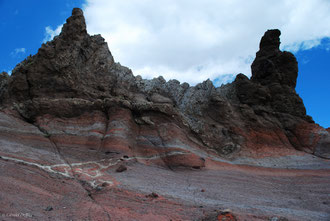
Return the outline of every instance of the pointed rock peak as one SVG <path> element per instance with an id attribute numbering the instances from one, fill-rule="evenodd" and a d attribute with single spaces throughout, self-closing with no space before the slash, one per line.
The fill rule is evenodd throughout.
<path id="1" fill-rule="evenodd" d="M 296 85 L 296 81 L 298 74 L 298 65 L 297 61 L 295 57 L 292 53 L 288 52 L 283 52 L 279 50 L 280 42 L 280 38 L 281 32 L 277 29 L 266 31 L 260 42 L 260 49 L 257 53 L 254 61 L 251 66 L 252 71 L 252 75 L 251 80 L 257 82 L 261 83 L 263 85 L 272 85 L 276 83 L 280 84 L 282 86 L 288 86 L 294 89 Z"/>
<path id="2" fill-rule="evenodd" d="M 71 39 L 75 40 L 80 38 L 82 36 L 88 35 L 87 34 L 85 19 L 83 13 L 83 11 L 79 8 L 74 8 L 72 12 L 72 16 L 67 19 L 65 24 L 63 26 L 60 36 L 64 38 L 65 39 Z"/>
<path id="3" fill-rule="evenodd" d="M 280 42 L 280 37 L 281 33 L 280 30 L 276 29 L 270 29 L 272 30 L 267 30 L 261 40 L 260 43 L 259 48 L 260 46 L 260 51 L 263 50 L 274 50 L 278 51 L 279 50 Z"/>

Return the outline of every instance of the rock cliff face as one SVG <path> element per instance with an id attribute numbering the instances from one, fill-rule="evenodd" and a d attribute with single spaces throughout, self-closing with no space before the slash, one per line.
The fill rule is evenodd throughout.
<path id="1" fill-rule="evenodd" d="M 116 166 L 123 164 L 133 167 L 157 180 L 165 170 L 156 171 L 147 165 L 155 165 L 168 169 L 189 168 L 196 170 L 226 168 L 247 181 L 250 177 L 243 167 L 237 171 L 233 165 L 249 164 L 255 166 L 302 169 L 300 173 L 304 176 L 303 169 L 322 169 L 321 175 L 330 168 L 330 138 L 329 131 L 317 125 L 306 112 L 303 102 L 295 90 L 298 69 L 297 62 L 292 53 L 279 51 L 280 39 L 280 30 L 268 30 L 261 39 L 260 48 L 252 65 L 252 75 L 251 79 L 239 73 L 234 82 L 215 88 L 209 79 L 193 87 L 175 80 L 165 81 L 162 77 L 146 80 L 132 74 L 131 70 L 115 62 L 104 39 L 99 35 L 91 36 L 87 33 L 83 12 L 75 8 L 63 27 L 61 34 L 42 46 L 36 55 L 29 57 L 15 67 L 10 77 L 5 73 L 0 74 L 1 119 L 0 124 L 0 150 L 3 167 L 13 171 L 20 170 L 20 175 L 3 174 L 12 179 L 28 182 L 28 169 L 19 167 L 34 167 L 30 171 L 41 170 L 44 174 L 68 179 L 64 189 L 64 195 L 77 185 L 75 198 L 66 202 L 70 204 L 79 201 L 79 197 L 85 190 L 91 198 L 81 201 L 89 207 L 89 214 L 73 212 L 78 217 L 83 218 L 89 216 L 118 218 L 124 220 L 137 219 L 190 219 L 194 217 L 202 217 L 213 208 L 210 197 L 202 198 L 201 203 L 209 209 L 202 212 L 193 204 L 176 204 L 163 198 L 155 205 L 141 201 L 137 191 L 143 191 L 151 186 L 135 178 L 136 185 L 131 186 L 130 180 L 111 174 Z M 103 189 L 109 191 L 129 208 L 125 213 L 113 204 L 116 200 L 109 201 L 106 195 L 98 194 Z M 45 182 L 49 182 L 50 188 L 59 195 L 56 181 L 44 181 L 33 174 L 39 182 L 31 185 L 42 189 Z M 245 218 L 254 213 L 242 206 L 237 206 L 237 212 Z M 326 210 L 321 206 L 314 215 L 321 219 L 326 218 Z M 166 193 L 172 197 L 177 193 L 180 199 L 191 200 L 188 190 L 186 198 L 173 190 Z M 293 217 L 297 216 L 299 220 L 309 219 L 302 213 L 294 212 Z M 200 171 L 205 186 L 211 186 L 205 177 L 206 172 Z M 125 198 L 140 201 L 140 206 L 131 204 Z M 135 207 L 150 208 L 148 212 L 135 211 Z M 62 219 L 66 211 L 60 210 L 55 217 Z M 39 212 L 34 215 L 42 219 L 47 212 Z M 15 209 L 27 207 L 33 211 L 31 206 L 21 204 Z M 259 207 L 259 219 L 266 210 Z M 178 177 L 172 177 L 172 182 L 180 184 Z M 46 203 L 45 191 L 39 200 Z M 1 183 L 4 188 L 9 188 L 9 183 Z M 64 202 L 54 200 L 53 204 L 59 205 Z M 329 182 L 329 177 L 324 175 L 325 184 Z M 121 192 L 126 188 L 133 192 Z M 233 187 L 237 192 L 242 187 Z M 127 211 L 134 212 L 131 218 Z M 221 179 L 219 174 L 211 175 Z M 25 166 L 16 166 L 17 162 Z M 115 209 L 114 214 L 108 211 Z M 32 201 L 37 202 L 33 195 Z M 31 197 L 23 191 L 26 197 Z M 7 211 L 13 211 L 7 206 Z"/>
<path id="2" fill-rule="evenodd" d="M 40 48 L 36 55 L 29 57 L 14 69 L 11 77 L 1 74 L 1 95 L 5 107 L 13 107 L 28 121 L 39 125 L 38 119 L 47 114 L 52 117 L 78 117 L 85 113 L 98 113 L 105 119 L 110 119 L 115 110 L 126 113 L 123 125 L 130 140 L 124 148 L 139 150 L 141 131 L 146 129 L 158 132 L 152 136 L 158 142 L 149 144 L 153 146 L 172 146 L 166 142 L 178 143 L 191 146 L 190 141 L 199 149 L 213 151 L 217 154 L 228 157 L 251 154 L 258 148 L 269 147 L 271 152 L 281 153 L 280 147 L 289 149 L 293 148 L 317 154 L 323 157 L 329 157 L 329 150 L 316 150 L 320 141 L 320 134 L 327 134 L 325 130 L 314 124 L 312 118 L 306 115 L 306 110 L 300 97 L 295 91 L 298 70 L 296 58 L 290 53 L 280 51 L 280 30 L 267 30 L 260 43 L 260 48 L 252 65 L 252 76 L 249 80 L 245 75 L 239 74 L 233 83 L 215 88 L 210 79 L 191 88 L 187 83 L 181 84 L 175 80 L 166 81 L 161 77 L 151 80 L 143 80 L 140 76 L 134 77 L 131 70 L 115 62 L 104 40 L 100 35 L 90 36 L 87 32 L 82 11 L 77 9 L 67 21 L 60 35 Z M 178 130 L 179 139 L 170 135 L 172 130 Z"/>

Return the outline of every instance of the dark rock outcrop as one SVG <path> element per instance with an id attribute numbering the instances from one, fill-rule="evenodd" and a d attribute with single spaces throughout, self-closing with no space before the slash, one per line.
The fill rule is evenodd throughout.
<path id="1" fill-rule="evenodd" d="M 314 125 L 311 117 L 307 116 L 302 100 L 295 91 L 296 81 L 298 72 L 297 61 L 292 53 L 279 51 L 280 30 L 268 30 L 262 38 L 260 44 L 260 48 L 252 65 L 252 75 L 251 80 L 242 74 L 238 75 L 233 83 L 215 88 L 210 79 L 191 88 L 187 83 L 181 84 L 176 80 L 171 80 L 167 82 L 161 77 L 150 80 L 144 80 L 140 76 L 134 77 L 131 70 L 115 62 L 104 40 L 100 35 L 90 36 L 86 30 L 86 26 L 82 11 L 74 8 L 72 15 L 63 26 L 61 34 L 52 41 L 43 44 L 36 55 L 29 57 L 15 67 L 10 78 L 2 73 L 1 92 L 2 101 L 6 107 L 14 106 L 22 116 L 31 122 L 35 122 L 37 118 L 47 114 L 57 117 L 77 117 L 86 112 L 101 111 L 107 114 L 115 106 L 130 114 L 128 122 L 136 125 L 128 130 L 140 129 L 149 127 L 168 134 L 167 129 L 163 129 L 163 124 L 178 128 L 185 137 L 193 137 L 194 142 L 203 149 L 215 150 L 220 155 L 233 156 L 255 152 L 255 146 L 270 146 L 275 151 L 280 146 L 313 152 L 318 142 L 302 142 L 297 128 L 303 125 Z M 304 131 L 306 136 L 319 137 L 314 130 Z M 137 131 L 133 131 L 136 137 L 131 137 L 132 145 L 136 147 Z M 160 132 L 157 139 L 164 140 Z M 315 125 L 306 127 L 319 128 Z M 258 141 L 254 140 L 258 136 Z"/>
<path id="2" fill-rule="evenodd" d="M 8 82 L 9 76 L 6 72 L 2 72 L 1 74 L 0 72 L 0 106 L 6 98 L 5 96 L 7 95 L 8 86 Z"/>
<path id="3" fill-rule="evenodd" d="M 289 52 L 283 52 L 279 50 L 279 43 L 280 30 L 269 30 L 264 35 L 260 43 L 260 49 L 257 53 L 256 58 L 251 66 L 252 70 L 252 75 L 251 80 L 253 83 L 262 85 L 258 87 L 259 91 L 259 95 L 263 95 L 265 96 L 270 95 L 266 101 L 268 101 L 274 111 L 284 113 L 286 113 L 303 118 L 307 120 L 311 121 L 311 118 L 306 116 L 306 111 L 301 98 L 296 94 L 295 90 L 298 73 L 298 64 L 293 54 Z M 260 87 L 264 85 L 264 88 Z"/>
<path id="4" fill-rule="evenodd" d="M 162 77 L 146 80 L 132 74 L 131 70 L 115 62 L 103 38 L 99 35 L 91 36 L 87 33 L 83 12 L 79 9 L 74 9 L 60 35 L 42 45 L 37 54 L 29 57 L 15 67 L 10 77 L 7 73 L 0 73 L 0 204 L 3 219 L 8 219 L 3 215 L 20 213 L 21 219 L 88 220 L 213 220 L 217 219 L 240 220 L 268 220 L 272 217 L 286 217 L 290 220 L 329 220 L 328 202 L 330 158 L 329 131 L 319 126 L 307 115 L 302 100 L 295 91 L 296 80 L 298 72 L 296 59 L 291 53 L 279 51 L 279 30 L 268 30 L 261 41 L 260 48 L 252 65 L 252 78 L 239 73 L 234 82 L 216 88 L 209 79 L 194 86 L 174 80 L 167 81 Z M 44 211 L 50 204 L 52 209 Z"/>

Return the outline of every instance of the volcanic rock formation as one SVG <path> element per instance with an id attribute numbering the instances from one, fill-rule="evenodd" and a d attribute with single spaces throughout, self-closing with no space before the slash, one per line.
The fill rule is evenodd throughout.
<path id="1" fill-rule="evenodd" d="M 146 80 L 132 74 L 131 70 L 115 62 L 104 39 L 99 35 L 90 36 L 87 32 L 83 12 L 75 8 L 64 26 L 60 35 L 42 45 L 37 54 L 29 57 L 15 67 L 10 77 L 7 73 L 0 74 L 0 145 L 1 167 L 6 169 L 2 176 L 23 186 L 29 182 L 27 189 L 19 191 L 36 205 L 17 204 L 17 199 L 2 193 L 0 197 L 11 202 L 0 211 L 4 213 L 13 212 L 13 208 L 18 209 L 27 208 L 38 220 L 55 211 L 40 211 L 39 203 L 47 202 L 50 192 L 61 197 L 69 194 L 72 198 L 58 200 L 53 198 L 50 203 L 57 205 L 55 219 L 70 219 L 60 205 L 74 205 L 70 210 L 73 217 L 98 219 L 141 220 L 188 220 L 194 217 L 203 217 L 214 207 L 211 198 L 217 196 L 213 178 L 208 182 L 206 177 L 222 177 L 216 170 L 230 171 L 247 183 L 253 173 L 279 176 L 283 171 L 268 171 L 264 167 L 296 169 L 285 172 L 293 177 L 298 174 L 312 178 L 298 181 L 305 190 L 316 172 L 323 181 L 315 189 L 322 189 L 316 199 L 308 195 L 308 200 L 312 202 L 321 198 L 328 204 L 323 191 L 329 191 L 329 187 L 320 186 L 329 182 L 330 138 L 329 131 L 314 123 L 311 117 L 307 115 L 303 102 L 295 90 L 298 68 L 296 59 L 290 52 L 280 51 L 280 30 L 268 30 L 261 39 L 260 48 L 252 65 L 252 75 L 251 79 L 239 73 L 234 82 L 216 88 L 209 79 L 193 87 L 175 80 L 165 81 L 162 77 Z M 144 199 L 143 191 L 147 191 L 151 185 L 130 172 L 132 168 L 160 184 L 166 168 L 173 169 L 191 168 L 198 171 L 190 176 L 192 180 L 196 178 L 195 187 L 200 182 L 210 187 L 210 195 L 205 198 L 196 195 L 183 196 L 182 192 L 164 188 L 160 185 L 158 191 L 163 191 L 171 200 L 161 196 L 154 199 Z M 235 198 L 229 206 L 235 207 L 239 217 L 265 217 L 278 213 L 302 220 L 309 219 L 299 205 L 286 214 L 275 209 L 270 212 L 260 206 L 253 212 L 235 203 Z M 194 204 L 178 203 L 175 199 L 175 192 L 180 200 L 191 201 L 192 197 L 200 198 L 200 204 L 207 205 L 203 211 Z M 328 210 L 314 205 L 312 216 L 326 220 Z M 228 189 L 239 192 L 243 187 L 228 184 L 238 182 L 227 174 Z M 176 174 L 170 180 L 177 185 L 191 185 L 188 181 L 184 182 Z M 2 181 L 0 186 L 11 192 L 9 183 Z M 242 164 L 262 167 L 258 169 L 246 168 Z M 82 207 L 89 207 L 89 212 L 75 210 Z M 108 194 L 100 194 L 105 189 L 112 194 L 110 201 Z M 262 189 L 262 182 L 257 179 L 255 185 Z M 113 172 L 119 167 L 126 168 L 119 173 Z M 118 200 L 122 202 L 123 209 L 115 205 Z M 278 204 L 270 206 L 278 208 L 281 200 L 279 196 Z M 285 189 L 284 193 L 290 195 L 291 189 Z M 29 191 L 35 192 L 38 196 L 30 196 Z M 84 198 L 84 191 L 88 193 L 89 199 Z M 273 185 L 283 181 L 279 177 Z M 131 203 L 132 198 L 141 204 Z"/>

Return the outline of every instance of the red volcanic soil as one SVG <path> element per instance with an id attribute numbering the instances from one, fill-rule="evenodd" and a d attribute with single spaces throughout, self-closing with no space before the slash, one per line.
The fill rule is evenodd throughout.
<path id="1" fill-rule="evenodd" d="M 137 155 L 140 153 L 121 153 L 91 150 L 92 146 L 100 146 L 97 130 L 102 131 L 102 123 L 98 123 L 97 119 L 103 119 L 92 115 L 85 115 L 84 120 L 77 117 L 78 121 L 70 120 L 70 126 L 55 120 L 43 120 L 55 137 L 47 137 L 33 125 L 29 124 L 10 114 L 1 112 L 0 133 L 1 140 L 0 151 L 1 197 L 0 210 L 2 220 L 172 220 L 267 220 L 284 217 L 290 220 L 329 220 L 330 206 L 330 162 L 297 151 L 286 156 L 273 157 L 271 162 L 268 158 L 249 159 L 264 166 L 244 165 L 244 162 L 234 161 L 230 162 L 210 154 L 204 153 L 204 167 L 195 166 L 188 168 L 170 164 L 163 164 L 162 154 Z M 60 136 L 60 131 L 74 129 L 77 137 L 70 143 L 71 137 Z M 119 165 L 125 165 L 128 170 L 116 172 Z M 185 150 L 176 147 L 173 157 Z M 190 162 L 195 160 L 187 155 Z M 273 166 L 274 162 L 281 166 Z M 79 127 L 74 123 L 79 121 Z M 171 155 L 167 161 L 171 162 Z M 56 122 L 53 126 L 50 122 Z M 81 145 L 78 149 L 75 145 Z M 56 124 L 57 133 L 54 128 Z"/>

